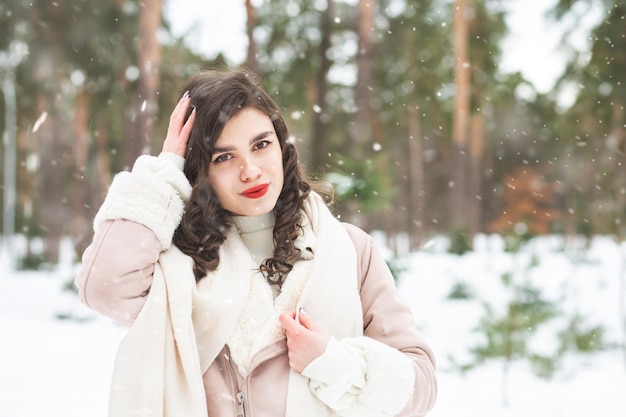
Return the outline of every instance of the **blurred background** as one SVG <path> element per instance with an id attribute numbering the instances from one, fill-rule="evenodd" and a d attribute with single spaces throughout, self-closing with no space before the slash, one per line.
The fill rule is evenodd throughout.
<path id="1" fill-rule="evenodd" d="M 282 108 L 310 174 L 336 184 L 338 214 L 368 230 L 383 230 L 392 250 L 413 251 L 434 234 L 450 235 L 457 251 L 470 249 L 476 233 L 496 233 L 523 239 L 550 233 L 577 235 L 609 234 L 623 240 L 626 180 L 624 173 L 626 74 L 625 2 L 616 0 L 560 0 L 551 2 L 511 0 L 323 0 L 309 1 L 289 0 L 222 2 L 147 0 L 92 0 L 34 1 L 4 0 L 0 6 L 0 75 L 2 82 L 2 225 L 4 251 L 16 251 L 9 238 L 18 233 L 32 243 L 13 255 L 18 265 L 29 267 L 58 260 L 60 238 L 70 236 L 80 254 L 91 237 L 91 221 L 104 196 L 113 174 L 129 167 L 140 153 L 159 153 L 169 117 L 183 81 L 202 68 L 246 66 L 260 73 L 266 87 Z M 530 10 L 544 20 L 524 20 Z"/>

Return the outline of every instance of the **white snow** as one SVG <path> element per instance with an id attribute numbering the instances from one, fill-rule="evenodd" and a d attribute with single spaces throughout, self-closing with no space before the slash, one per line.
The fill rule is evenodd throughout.
<path id="1" fill-rule="evenodd" d="M 607 237 L 596 237 L 587 248 L 579 242 L 556 237 L 534 240 L 523 252 L 516 255 L 504 252 L 502 240 L 495 236 L 481 236 L 475 240 L 475 250 L 460 257 L 444 252 L 445 242 L 440 239 L 424 244 L 424 250 L 401 258 L 406 268 L 398 284 L 402 295 L 412 308 L 419 328 L 437 355 L 440 393 L 437 405 L 429 417 L 586 417 L 590 416 L 621 417 L 626 416 L 626 359 L 623 352 L 613 349 L 591 354 L 569 354 L 562 369 L 550 381 L 536 377 L 524 361 L 513 362 L 504 386 L 501 362 L 488 362 L 463 375 L 453 369 L 450 357 L 461 363 L 471 358 L 470 348 L 482 339 L 480 334 L 472 331 L 483 314 L 481 300 L 489 303 L 499 311 L 510 296 L 501 283 L 500 274 L 514 270 L 516 280 L 527 280 L 540 288 L 545 299 L 562 300 L 559 305 L 563 313 L 580 312 L 591 322 L 606 327 L 605 341 L 615 344 L 624 344 L 624 330 L 619 320 L 619 298 L 626 296 L 619 284 L 626 267 L 626 247 Z M 15 272 L 8 267 L 6 260 L 0 259 L 0 417 L 105 417 L 106 413 L 110 376 L 117 347 L 126 330 L 78 303 L 75 293 L 62 288 L 73 279 L 77 266 L 67 261 L 47 272 Z M 452 286 L 458 282 L 466 283 L 477 299 L 452 301 L 446 298 Z M 533 349 L 549 351 L 555 344 L 553 331 L 538 332 L 532 341 Z M 508 406 L 503 405 L 503 389 L 507 392 Z M 532 268 L 526 268 L 531 259 L 535 261 Z"/>

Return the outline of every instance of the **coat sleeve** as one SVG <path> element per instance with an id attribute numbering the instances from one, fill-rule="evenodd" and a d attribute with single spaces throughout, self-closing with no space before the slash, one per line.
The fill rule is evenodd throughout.
<path id="1" fill-rule="evenodd" d="M 189 197 L 191 188 L 182 171 L 184 160 L 176 155 L 163 153 L 158 158 L 144 155 L 137 160 L 131 172 L 123 172 L 116 175 L 104 201 L 94 220 L 94 239 L 83 254 L 81 267 L 74 281 L 79 291 L 79 299 L 92 309 L 128 326 L 134 321 L 143 306 L 151 285 L 154 268 L 161 252 L 171 246 L 172 236 L 182 217 L 185 202 Z"/>
<path id="2" fill-rule="evenodd" d="M 434 355 L 417 330 L 412 313 L 397 291 L 392 275 L 371 237 L 357 227 L 346 224 L 346 228 L 354 243 L 359 261 L 358 270 L 361 281 L 361 298 L 363 310 L 364 336 L 339 340 L 331 340 L 324 354 L 309 364 L 302 373 L 311 379 L 311 388 L 315 394 L 338 414 L 345 417 L 360 416 L 424 416 L 433 408 L 437 393 L 437 386 Z"/>

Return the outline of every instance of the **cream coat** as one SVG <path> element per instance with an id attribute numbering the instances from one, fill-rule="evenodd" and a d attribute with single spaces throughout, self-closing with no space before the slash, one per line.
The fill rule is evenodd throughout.
<path id="1" fill-rule="evenodd" d="M 361 355 L 367 364 L 367 384 L 359 389 L 346 408 L 332 411 L 320 401 L 327 387 L 323 362 L 320 369 L 304 369 L 306 377 L 289 370 L 285 340 L 281 336 L 271 340 L 255 354 L 245 379 L 232 359 L 230 349 L 225 340 L 231 335 L 245 303 L 255 302 L 247 297 L 247 283 L 231 279 L 226 287 L 204 292 L 194 286 L 190 259 L 171 246 L 171 235 L 182 215 L 181 201 L 189 191 L 173 164 L 165 158 L 146 158 L 136 164 L 132 174 L 118 175 L 97 218 L 95 240 L 83 256 L 83 267 L 76 279 L 81 299 L 91 307 L 125 324 L 150 320 L 148 325 L 135 324 L 121 347 L 117 369 L 133 369 L 139 363 L 179 363 L 185 371 L 173 373 L 178 378 L 182 375 L 190 380 L 177 384 L 177 398 L 192 399 L 178 403 L 166 400 L 166 409 L 174 404 L 180 415 L 206 415 L 206 410 L 194 406 L 187 410 L 186 405 L 197 404 L 199 395 L 205 394 L 208 416 L 232 416 L 239 412 L 237 393 L 245 394 L 247 416 L 302 416 L 341 415 L 345 416 L 424 415 L 434 404 L 436 385 L 432 353 L 417 333 L 411 314 L 397 294 L 391 276 L 370 237 L 350 224 L 340 228 L 355 250 L 352 254 L 354 267 L 358 282 L 336 281 L 339 277 L 326 273 L 319 275 L 334 282 L 314 282 L 297 298 L 312 316 L 323 323 L 339 341 L 344 354 Z M 115 404 L 116 390 L 123 392 L 131 387 L 135 395 L 153 396 L 163 383 L 172 385 L 171 366 L 165 366 L 159 375 L 152 364 L 140 372 L 125 372 L 125 386 L 112 385 L 113 410 L 126 408 Z M 184 320 L 194 314 L 209 311 L 189 306 L 168 312 L 158 294 L 169 291 L 173 298 L 176 292 L 198 297 L 201 293 L 219 295 L 218 300 L 228 300 L 213 312 L 219 320 L 210 321 L 195 319 L 191 326 Z M 123 352 L 136 352 L 135 344 L 176 346 L 190 360 L 168 359 L 171 349 L 147 349 L 152 358 L 134 358 Z M 351 284 L 356 298 L 354 305 L 332 297 L 349 293 Z M 241 245 L 233 249 L 245 252 L 242 241 L 229 237 L 230 244 Z M 348 319 L 355 306 L 360 310 L 359 318 Z M 173 328 L 171 334 L 155 330 L 155 326 Z M 186 282 L 172 290 L 167 282 Z M 200 286 L 216 284 L 208 280 L 200 280 Z M 153 386 L 148 392 L 141 392 L 139 387 Z M 173 415 L 154 409 L 157 415 Z M 198 322 L 209 328 L 198 330 Z M 204 390 L 197 389 L 203 379 Z M 227 275 L 240 276 L 235 270 Z M 132 380 L 138 374 L 143 380 Z M 229 298 L 223 294 L 238 294 Z M 124 415 L 115 410 L 114 416 Z M 138 201 L 136 211 L 132 206 Z"/>

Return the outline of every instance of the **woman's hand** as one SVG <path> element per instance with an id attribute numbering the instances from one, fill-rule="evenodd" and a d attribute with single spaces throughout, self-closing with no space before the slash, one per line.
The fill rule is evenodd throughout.
<path id="1" fill-rule="evenodd" d="M 162 151 L 176 154 L 184 158 L 186 153 L 187 143 L 192 129 L 196 114 L 195 107 L 193 109 L 190 116 L 186 122 L 184 120 L 190 104 L 190 97 L 188 92 L 185 92 L 175 107 L 170 117 L 168 128 Z"/>
<path id="2" fill-rule="evenodd" d="M 289 366 L 294 370 L 298 372 L 302 372 L 308 364 L 321 355 L 326 349 L 330 336 L 327 331 L 313 320 L 301 309 L 299 316 L 299 323 L 296 319 L 296 315 L 295 311 L 282 313 L 279 318 L 281 325 L 285 328 L 287 339 Z"/>

